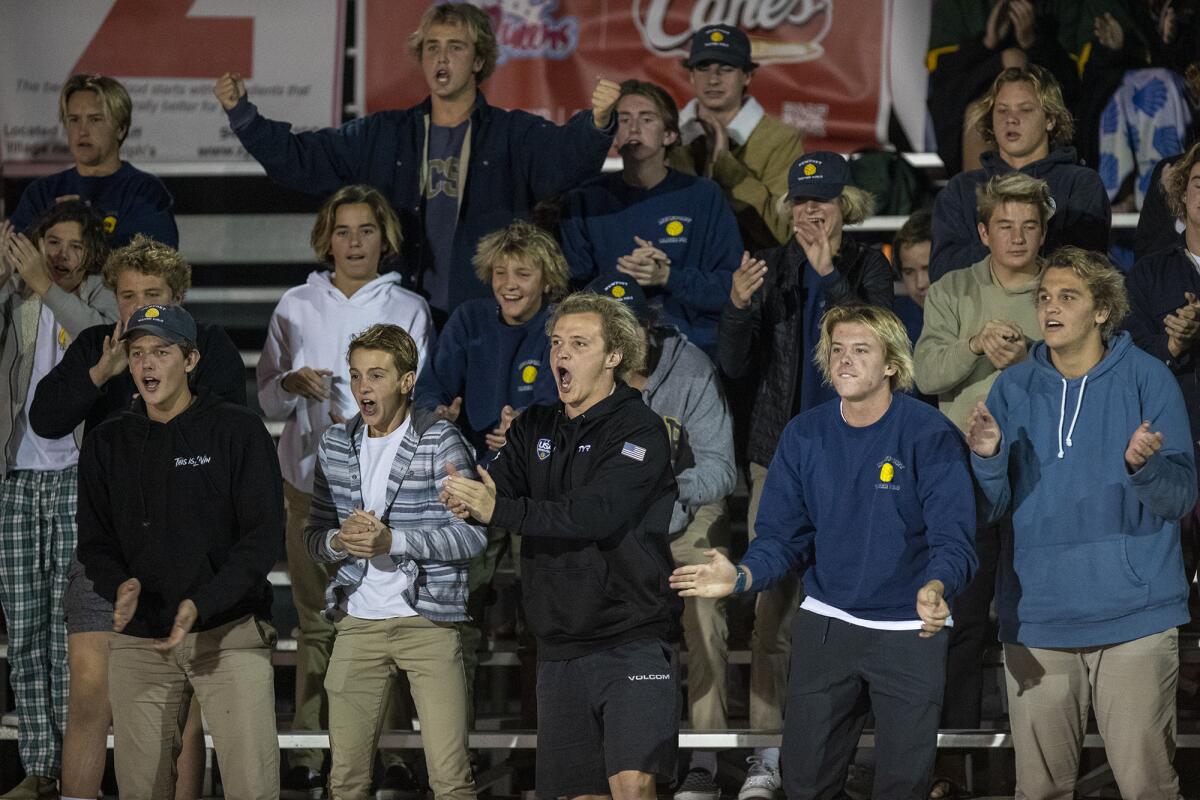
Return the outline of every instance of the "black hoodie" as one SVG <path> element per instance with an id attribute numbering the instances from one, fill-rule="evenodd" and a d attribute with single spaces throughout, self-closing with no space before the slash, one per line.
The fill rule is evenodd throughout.
<path id="1" fill-rule="evenodd" d="M 671 449 L 662 419 L 647 407 L 637 391 L 620 382 L 612 394 L 572 420 L 565 415 L 562 404 L 531 406 L 516 420 L 489 471 L 497 486 L 497 498 L 491 524 L 521 534 L 522 580 L 526 617 L 538 641 L 538 659 L 562 661 L 648 637 L 677 642 L 682 601 L 667 584 L 673 565 L 669 542 L 670 519 L 677 494 L 671 463 Z"/>
<path id="2" fill-rule="evenodd" d="M 124 633 L 141 637 L 168 636 L 181 601 L 191 598 L 200 613 L 194 630 L 210 629 L 250 614 L 269 619 L 272 593 L 266 576 L 278 558 L 285 525 L 280 471 L 273 441 L 255 413 L 224 401 L 202 388 L 194 404 L 165 424 L 150 420 L 139 398 L 130 410 L 104 422 L 85 438 L 79 458 L 78 558 L 101 596 L 113 602 L 119 584 L 134 576 L 143 584 L 136 612 Z"/>

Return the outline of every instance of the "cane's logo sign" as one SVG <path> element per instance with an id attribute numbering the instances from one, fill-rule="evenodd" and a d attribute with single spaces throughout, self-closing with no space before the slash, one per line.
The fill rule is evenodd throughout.
<path id="1" fill-rule="evenodd" d="M 567 58 L 575 52 L 578 42 L 578 18 L 574 16 L 555 17 L 553 13 L 558 7 L 558 0 L 485 0 L 477 3 L 489 16 L 499 49 L 498 63 L 502 64 L 511 59 L 545 58 L 559 60 Z"/>
<path id="2" fill-rule="evenodd" d="M 632 0 L 634 22 L 647 49 L 661 56 L 687 56 L 693 33 L 708 25 L 738 26 L 747 33 L 751 43 L 753 60 L 761 64 L 803 62 L 817 59 L 824 54 L 822 42 L 831 28 L 834 0 Z M 709 35 L 710 41 L 719 42 L 726 38 L 718 30 Z M 676 21 L 681 11 L 689 18 L 686 26 Z"/>

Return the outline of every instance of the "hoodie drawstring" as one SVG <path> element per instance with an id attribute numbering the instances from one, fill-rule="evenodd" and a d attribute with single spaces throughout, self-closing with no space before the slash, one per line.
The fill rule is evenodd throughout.
<path id="1" fill-rule="evenodd" d="M 1065 420 L 1065 404 L 1067 395 L 1068 383 L 1066 379 L 1062 379 L 1062 395 L 1060 403 L 1060 418 L 1058 432 L 1058 448 L 1057 457 L 1060 459 L 1064 458 L 1065 453 L 1063 441 L 1063 427 Z M 1067 431 L 1065 443 L 1067 447 L 1073 446 L 1072 437 L 1080 411 L 1087 381 L 1087 374 L 1082 379 L 1076 405 L 1070 425 Z"/>

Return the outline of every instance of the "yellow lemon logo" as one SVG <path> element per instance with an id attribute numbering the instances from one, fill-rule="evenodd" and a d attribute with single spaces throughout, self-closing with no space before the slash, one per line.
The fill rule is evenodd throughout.
<path id="1" fill-rule="evenodd" d="M 665 228 L 666 233 L 671 236 L 678 236 L 683 232 L 684 226 L 682 222 L 676 220 L 668 223 Z"/>
<path id="2" fill-rule="evenodd" d="M 106 234 L 111 234 L 114 232 L 117 220 L 115 216 L 110 215 L 103 218 L 103 228 Z"/>
<path id="3" fill-rule="evenodd" d="M 59 328 L 58 335 L 58 342 L 60 347 L 64 348 L 68 346 L 69 338 L 67 333 L 64 328 Z"/>
<path id="4" fill-rule="evenodd" d="M 887 483 L 892 481 L 894 477 L 894 466 L 890 463 L 884 463 L 880 470 L 879 477 L 881 481 Z"/>
<path id="5" fill-rule="evenodd" d="M 521 375 L 522 381 L 526 384 L 531 384 L 537 379 L 538 371 L 536 367 L 532 365 L 526 365 L 522 371 Z"/>
<path id="6" fill-rule="evenodd" d="M 710 35 L 710 41 L 715 42 L 720 42 L 724 41 L 725 37 L 724 33 L 720 31 L 713 31 Z"/>
<path id="7" fill-rule="evenodd" d="M 813 176 L 817 170 L 816 166 L 810 163 L 803 166 L 803 174 L 809 177 Z"/>
<path id="8" fill-rule="evenodd" d="M 619 299 L 625 296 L 626 290 L 624 286 L 618 284 L 612 287 L 611 291 L 611 295 L 615 298 Z"/>
<path id="9" fill-rule="evenodd" d="M 150 307 L 152 308 L 147 309 L 144 316 L 147 318 L 154 318 L 159 317 L 160 313 L 157 308 Z"/>

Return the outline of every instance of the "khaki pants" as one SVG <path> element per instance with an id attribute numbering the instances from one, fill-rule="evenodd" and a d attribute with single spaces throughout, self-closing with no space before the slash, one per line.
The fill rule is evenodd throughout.
<path id="1" fill-rule="evenodd" d="M 153 639 L 114 634 L 110 644 L 109 689 L 113 715 L 116 771 L 121 797 L 130 799 L 174 797 L 176 779 L 176 763 L 181 747 L 181 739 L 193 692 L 199 701 L 213 738 L 227 797 L 249 800 L 279 798 L 279 752 L 275 721 L 273 675 L 270 653 L 275 641 L 275 630 L 265 622 L 247 617 L 210 630 L 188 634 L 174 653 L 162 655 L 152 649 Z"/>
<path id="2" fill-rule="evenodd" d="M 685 599 L 682 619 L 687 653 L 687 685 L 690 724 L 694 730 L 723 730 L 727 728 L 726 666 L 728 661 L 726 599 L 690 598 Z M 686 530 L 671 542 L 672 556 L 677 566 L 707 563 L 709 559 L 703 554 L 706 549 L 713 548 L 728 556 L 729 526 L 724 501 L 700 507 Z"/>
<path id="3" fill-rule="evenodd" d="M 756 601 L 754 630 L 752 634 L 749 717 L 751 729 L 777 731 L 783 728 L 783 710 L 787 694 L 788 673 L 791 651 L 791 626 L 802 597 L 800 578 L 794 574 L 780 581 L 770 590 L 758 593 Z M 767 474 L 767 468 L 751 462 L 749 469 L 751 483 L 748 517 L 748 532 L 751 542 L 755 536 L 755 523 Z"/>
<path id="4" fill-rule="evenodd" d="M 311 506 L 311 495 L 301 491 L 285 481 L 283 485 L 287 513 L 286 532 L 286 553 L 293 601 L 299 622 L 299 636 L 297 640 L 295 682 L 295 711 L 292 728 L 299 731 L 324 729 L 327 718 L 327 701 L 322 687 L 334 640 L 334 626 L 323 615 L 329 574 L 325 566 L 313 560 L 305 545 L 304 532 Z M 319 749 L 291 750 L 287 757 L 290 767 L 302 766 L 319 772 L 324 762 L 324 752 Z"/>
<path id="5" fill-rule="evenodd" d="M 1082 649 L 1046 649 L 1004 644 L 1006 681 L 1016 762 L 1016 799 L 1073 798 L 1089 707 L 1093 709 L 1121 797 L 1127 800 L 1178 799 L 1179 781 L 1172 764 L 1175 748 L 1178 663 L 1178 632 L 1174 629 L 1120 644 Z"/>
<path id="6" fill-rule="evenodd" d="M 370 787 L 372 761 L 384 717 L 384 708 L 395 669 L 406 672 L 419 719 L 431 787 L 437 799 L 475 800 L 475 789 L 468 756 L 467 690 L 458 628 L 455 624 L 433 622 L 421 616 L 368 620 L 346 616 L 336 624 L 337 635 L 325 682 L 329 703 L 329 726 L 332 763 L 329 784 L 333 799 L 366 797 Z"/>

